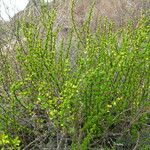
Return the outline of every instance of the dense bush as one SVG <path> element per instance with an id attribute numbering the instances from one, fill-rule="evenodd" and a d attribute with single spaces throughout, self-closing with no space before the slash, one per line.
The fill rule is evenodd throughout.
<path id="1" fill-rule="evenodd" d="M 16 43 L 14 51 L 13 61 L 9 54 L 3 54 L 1 51 L 0 82 L 0 145 L 1 149 L 39 149 L 44 148 L 55 149 L 70 149 L 77 150 L 98 149 L 102 148 L 109 149 L 133 149 L 137 147 L 143 149 L 147 149 L 146 140 L 143 141 L 142 131 L 147 127 L 149 117 L 148 113 L 150 109 L 149 104 L 149 76 L 150 72 L 149 65 L 150 48 L 149 23 L 149 18 L 143 14 L 135 28 L 134 23 L 129 22 L 127 26 L 118 28 L 111 22 L 104 18 L 100 18 L 95 34 L 91 29 L 90 22 L 92 18 L 92 7 L 83 25 L 80 29 L 76 24 L 72 7 L 71 15 L 72 17 L 72 26 L 65 40 L 63 37 L 58 45 L 57 38 L 61 29 L 54 27 L 56 12 L 53 10 L 49 12 L 43 9 L 42 18 L 43 27 L 39 26 L 39 23 L 29 23 L 28 26 L 22 21 L 19 29 L 17 29 L 17 35 L 23 37 L 24 41 Z M 41 28 L 44 28 L 44 37 L 40 31 Z"/>

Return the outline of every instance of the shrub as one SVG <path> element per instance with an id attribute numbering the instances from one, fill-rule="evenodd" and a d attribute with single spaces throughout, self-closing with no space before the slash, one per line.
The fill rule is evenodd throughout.
<path id="1" fill-rule="evenodd" d="M 61 40 L 59 44 L 57 43 L 60 27 L 54 27 L 56 16 L 55 10 L 47 11 L 43 11 L 42 18 L 43 26 L 39 26 L 39 23 L 34 24 L 30 23 L 26 27 L 26 23 L 22 21 L 20 29 L 17 34 L 24 37 L 25 40 L 22 45 L 19 41 L 15 47 L 16 60 L 15 60 L 18 71 L 13 67 L 11 58 L 1 54 L 3 62 L 0 72 L 0 115 L 0 128 L 2 132 L 0 142 L 0 146 L 4 149 L 8 147 L 17 149 L 19 144 L 21 148 L 28 149 L 37 149 L 49 146 L 53 149 L 62 149 L 66 147 L 70 149 L 81 149 L 118 148 L 131 149 L 135 147 L 140 137 L 140 133 L 144 126 L 148 122 L 149 102 L 149 58 L 149 18 L 143 14 L 135 29 L 133 22 L 129 22 L 127 26 L 116 29 L 115 25 L 106 19 L 99 19 L 99 23 L 95 32 L 92 31 L 90 25 L 92 17 L 93 5 L 82 27 L 77 26 L 74 18 L 73 3 L 72 4 L 71 15 L 73 24 L 66 38 Z M 45 38 L 41 36 L 40 28 L 44 28 Z M 125 139 L 130 141 L 124 143 Z"/>

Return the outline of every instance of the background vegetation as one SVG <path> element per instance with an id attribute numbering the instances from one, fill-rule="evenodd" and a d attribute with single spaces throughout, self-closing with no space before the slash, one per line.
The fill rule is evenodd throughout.
<path id="1" fill-rule="evenodd" d="M 0 149 L 15 149 L 13 150 L 21 149 L 25 150 L 32 149 L 83 150 L 111 149 L 126 150 L 136 149 L 147 150 L 150 148 L 149 141 L 150 131 L 149 127 L 150 123 L 149 119 L 150 104 L 149 106 L 150 66 L 149 59 L 150 53 L 149 49 L 150 45 L 150 24 L 149 26 L 150 19 L 147 11 L 142 11 L 136 16 L 136 21 L 133 18 L 125 20 L 126 24 L 122 22 L 119 23 L 115 20 L 98 15 L 95 23 L 95 7 L 97 2 L 90 5 L 87 3 L 85 16 L 80 20 L 78 16 L 83 5 L 85 2 L 77 4 L 73 0 L 68 7 L 68 18 L 70 19 L 69 26 L 64 26 L 59 22 L 60 16 L 59 9 L 60 5 L 55 4 L 51 9 L 47 9 L 47 5 L 43 3 L 39 4 L 40 14 L 36 20 L 33 14 L 27 19 L 16 20 L 13 33 L 15 37 L 7 46 L 1 47 L 0 56 Z"/>

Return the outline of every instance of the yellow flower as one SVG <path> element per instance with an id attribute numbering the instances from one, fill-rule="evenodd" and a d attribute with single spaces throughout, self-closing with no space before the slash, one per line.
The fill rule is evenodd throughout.
<path id="1" fill-rule="evenodd" d="M 107 107 L 109 108 L 113 108 L 111 107 L 113 106 L 108 104 Z"/>
<path id="2" fill-rule="evenodd" d="M 114 101 L 113 104 L 115 106 L 118 104 Z"/>

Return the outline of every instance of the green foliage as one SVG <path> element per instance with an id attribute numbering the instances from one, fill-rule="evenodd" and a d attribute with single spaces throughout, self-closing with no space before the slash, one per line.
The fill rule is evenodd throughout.
<path id="1" fill-rule="evenodd" d="M 133 147 L 136 141 L 141 128 L 147 123 L 149 108 L 149 78 L 150 72 L 149 65 L 150 47 L 149 42 L 150 38 L 149 33 L 150 26 L 148 24 L 149 20 L 143 16 L 135 29 L 133 23 L 125 27 L 116 29 L 114 25 L 106 19 L 103 24 L 100 22 L 95 33 L 91 32 L 90 21 L 92 17 L 92 8 L 83 26 L 78 29 L 74 19 L 72 7 L 72 14 L 73 24 L 72 29 L 67 38 L 59 43 L 57 43 L 60 27 L 54 28 L 56 13 L 54 10 L 48 12 L 43 10 L 42 17 L 44 24 L 44 32 L 40 33 L 40 24 L 30 24 L 26 28 L 26 24 L 22 22 L 22 26 L 21 31 L 25 39 L 24 45 L 18 44 L 15 48 L 17 63 L 17 67 L 21 69 L 17 72 L 10 62 L 5 61 L 3 68 L 0 71 L 0 89 L 3 93 L 0 93 L 0 130 L 3 131 L 0 137 L 0 146 L 3 149 L 9 147 L 13 149 L 19 149 L 18 146 L 25 147 L 39 137 L 39 141 L 44 134 L 52 138 L 61 135 L 70 139 L 70 149 L 79 149 L 86 150 L 92 148 L 115 148 L 115 143 L 119 142 L 123 142 L 123 138 L 129 135 L 132 140 L 129 149 Z M 34 147 L 34 143 L 28 146 Z M 30 136 L 29 140 L 27 136 Z"/>
<path id="2" fill-rule="evenodd" d="M 19 150 L 20 148 L 19 149 L 20 143 L 20 141 L 18 137 L 12 138 L 7 135 L 3 133 L 1 133 L 0 136 L 0 146 L 1 150 L 5 150 L 6 148 L 10 149 Z"/>

